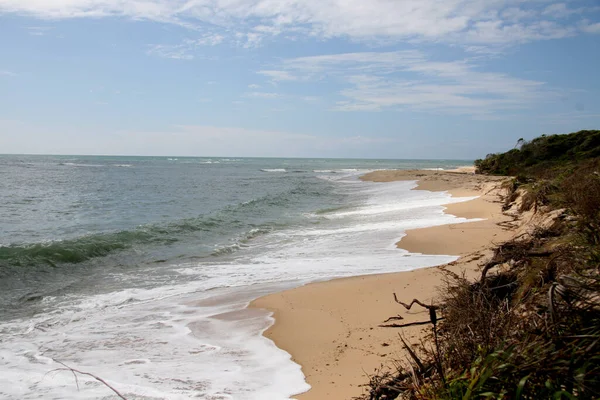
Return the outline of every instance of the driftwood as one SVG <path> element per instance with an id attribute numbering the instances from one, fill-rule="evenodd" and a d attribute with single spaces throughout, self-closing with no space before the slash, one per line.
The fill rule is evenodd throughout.
<path id="1" fill-rule="evenodd" d="M 440 375 L 441 379 L 445 382 L 445 375 L 441 364 L 442 360 L 439 348 L 437 326 L 437 322 L 444 318 L 438 318 L 436 311 L 441 307 L 437 305 L 428 305 L 415 298 L 408 304 L 398 300 L 396 293 L 393 293 L 395 302 L 401 305 L 409 311 L 415 303 L 429 311 L 430 320 L 410 323 L 406 324 L 396 324 L 380 325 L 380 327 L 385 327 L 402 328 L 412 326 L 425 325 L 431 323 L 434 337 L 435 349 L 436 347 L 435 361 L 434 365 Z M 405 348 L 422 371 L 424 370 L 423 364 L 420 360 L 404 340 L 401 335 L 399 335 Z"/>
<path id="2" fill-rule="evenodd" d="M 421 322 L 416 322 L 404 324 L 382 324 L 378 326 L 380 327 L 393 328 L 402 328 L 412 326 L 426 325 L 432 323 L 431 321 L 419 321 Z M 438 318 L 437 321 L 443 320 L 443 318 Z"/>
<path id="3" fill-rule="evenodd" d="M 413 299 L 411 303 L 409 304 L 404 303 L 398 300 L 396 293 L 393 293 L 394 297 L 394 300 L 399 304 L 400 304 L 408 310 L 410 310 L 414 304 L 417 304 L 424 308 L 428 309 L 430 316 L 430 322 L 435 326 L 437 323 L 438 318 L 437 317 L 436 310 L 440 309 L 440 307 L 435 305 L 428 305 L 422 302 L 417 299 Z"/>
<path id="4" fill-rule="evenodd" d="M 71 367 L 62 362 L 55 359 L 51 359 L 55 362 L 63 366 L 65 368 L 59 368 L 52 370 L 47 373 L 58 371 L 70 371 L 73 375 L 78 389 L 79 391 L 79 385 L 78 378 L 77 374 L 89 376 L 100 382 L 115 393 L 118 397 L 124 400 L 128 400 L 122 394 L 104 380 L 101 378 L 91 373 L 78 370 Z"/>
<path id="5" fill-rule="evenodd" d="M 399 315 L 398 316 L 394 316 L 389 318 L 384 321 L 384 323 L 386 323 L 390 321 L 397 320 L 402 320 L 405 318 Z"/>
<path id="6" fill-rule="evenodd" d="M 400 320 L 404 317 L 398 316 L 389 318 L 383 322 L 385 323 L 380 325 L 380 327 L 395 328 L 402 328 L 412 326 L 425 325 L 430 323 L 436 326 L 437 322 L 444 318 L 438 318 L 436 312 L 441 307 L 434 305 L 428 305 L 424 303 L 417 299 L 414 299 L 408 304 L 398 300 L 396 293 L 393 293 L 394 298 L 395 302 L 401 305 L 409 311 L 415 303 L 416 304 L 429 310 L 430 320 L 426 321 L 415 322 L 404 324 L 384 324 L 387 322 L 394 320 Z"/>

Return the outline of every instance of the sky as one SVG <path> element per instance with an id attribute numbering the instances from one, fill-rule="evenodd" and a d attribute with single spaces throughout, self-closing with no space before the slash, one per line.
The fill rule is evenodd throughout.
<path id="1" fill-rule="evenodd" d="M 519 138 L 600 128 L 600 0 L 549 1 L 545 0 L 0 0 L 0 154 L 60 154 L 193 156 L 472 159 L 512 148 Z"/>

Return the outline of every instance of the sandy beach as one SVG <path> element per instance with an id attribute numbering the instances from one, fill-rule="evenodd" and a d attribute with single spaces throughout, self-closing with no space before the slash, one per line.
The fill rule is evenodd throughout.
<path id="1" fill-rule="evenodd" d="M 257 299 L 250 306 L 272 311 L 276 323 L 264 334 L 281 348 L 290 353 L 294 361 L 301 365 L 307 381 L 313 389 L 294 397 L 302 400 L 349 399 L 363 393 L 370 374 L 383 365 L 389 368 L 391 360 L 405 358 L 398 336 L 400 332 L 413 343 L 418 343 L 430 327 L 412 327 L 401 330 L 379 327 L 388 317 L 400 315 L 405 323 L 428 320 L 427 311 L 418 307 L 408 311 L 394 302 L 393 293 L 397 293 L 400 300 L 408 302 L 414 298 L 427 302 L 434 301 L 438 288 L 442 285 L 443 273 L 439 266 L 407 272 L 346 278 L 316 283 Z M 507 240 L 515 234 L 512 219 L 501 212 L 501 184 L 506 178 L 475 175 L 470 167 L 453 171 L 378 171 L 365 175 L 360 179 L 382 183 L 398 180 L 418 180 L 417 190 L 448 191 L 453 197 L 480 196 L 473 200 L 446 206 L 445 213 L 480 221 L 411 230 L 396 245 L 413 253 L 456 255 L 462 258 L 442 267 L 472 277 L 478 276 L 478 267 L 491 253 L 490 249 L 494 244 Z"/>

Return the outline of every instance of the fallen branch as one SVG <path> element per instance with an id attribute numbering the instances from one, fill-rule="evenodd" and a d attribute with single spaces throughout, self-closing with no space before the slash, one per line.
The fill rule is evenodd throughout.
<path id="1" fill-rule="evenodd" d="M 398 300 L 396 293 L 393 293 L 395 301 L 399 304 L 400 304 L 408 310 L 410 310 L 414 304 L 417 304 L 429 310 L 430 317 L 430 321 L 434 326 L 436 325 L 438 320 L 436 312 L 436 310 L 440 309 L 440 307 L 435 305 L 428 305 L 423 303 L 417 299 L 413 299 L 411 303 L 409 304 L 404 303 Z"/>
<path id="2" fill-rule="evenodd" d="M 69 371 L 73 374 L 78 389 L 79 391 L 79 384 L 77 374 L 89 376 L 100 382 L 104 385 L 110 389 L 119 397 L 124 400 L 128 400 L 122 394 L 104 380 L 101 378 L 91 373 L 78 370 L 71 367 L 62 362 L 55 359 L 51 359 L 55 362 L 63 366 L 65 368 L 59 368 L 52 370 L 47 373 L 58 371 Z"/>
<path id="3" fill-rule="evenodd" d="M 389 324 L 385 325 L 383 324 L 379 325 L 379 327 L 392 328 L 402 328 L 412 326 L 426 325 L 432 323 L 432 321 L 423 321 L 419 322 L 415 322 L 404 324 Z M 445 318 L 440 318 L 436 321 L 442 320 Z"/>
<path id="4" fill-rule="evenodd" d="M 398 316 L 394 316 L 389 318 L 382 322 L 384 323 L 394 320 L 402 320 L 405 318 L 399 315 Z"/>
<path id="5" fill-rule="evenodd" d="M 417 299 L 413 299 L 411 303 L 407 304 L 402 302 L 398 300 L 396 293 L 393 293 L 394 297 L 394 300 L 399 304 L 400 304 L 408 310 L 410 310 L 414 304 L 417 304 L 421 306 L 430 310 L 432 309 L 436 310 L 440 308 L 439 306 L 431 305 L 427 305 L 423 303 Z"/>

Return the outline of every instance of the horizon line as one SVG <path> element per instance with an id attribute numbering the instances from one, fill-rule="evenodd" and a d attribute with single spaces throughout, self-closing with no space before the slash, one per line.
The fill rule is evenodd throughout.
<path id="1" fill-rule="evenodd" d="M 409 161 L 475 161 L 475 159 L 432 158 L 380 158 L 358 157 L 327 157 L 285 156 L 206 156 L 174 155 L 141 155 L 119 154 L 63 154 L 41 153 L 0 153 L 0 156 L 50 156 L 63 157 L 67 156 L 86 157 L 135 157 L 140 158 L 144 157 L 161 158 L 214 158 L 229 159 L 233 158 L 252 159 L 323 159 L 346 160 L 389 160 L 396 161 L 396 160 Z"/>

